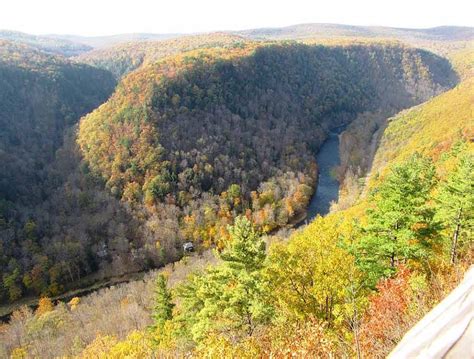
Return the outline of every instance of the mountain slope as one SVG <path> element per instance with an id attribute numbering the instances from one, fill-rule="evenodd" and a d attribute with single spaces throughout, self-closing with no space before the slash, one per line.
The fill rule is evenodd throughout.
<path id="1" fill-rule="evenodd" d="M 230 188 L 237 184 L 234 196 L 239 197 L 240 204 L 230 207 L 238 211 L 250 205 L 255 213 L 256 222 L 267 230 L 286 223 L 303 209 L 309 198 L 315 177 L 313 153 L 320 145 L 329 129 L 348 123 L 360 112 L 382 108 L 394 112 L 425 100 L 451 86 L 456 79 L 447 62 L 427 52 L 391 45 L 325 47 L 298 45 L 279 45 L 259 46 L 251 44 L 234 50 L 197 51 L 142 68 L 126 77 L 108 102 L 81 121 L 78 142 L 92 170 L 101 175 L 112 193 L 131 203 L 145 203 L 152 207 L 161 202 L 178 204 L 182 209 L 191 206 L 204 194 L 229 194 Z M 197 240 L 216 238 L 220 225 L 205 237 L 197 232 L 191 236 Z"/>
<path id="2" fill-rule="evenodd" d="M 3 198 L 9 201 L 27 201 L 40 196 L 38 190 L 31 187 L 41 175 L 41 171 L 54 157 L 54 153 L 61 145 L 65 130 L 77 122 L 81 115 L 89 111 L 105 100 L 114 87 L 115 82 L 108 72 L 85 65 L 77 65 L 26 46 L 7 42 L 0 42 L 0 101 L 2 109 L 0 116 L 0 145 L 2 169 L 0 173 L 0 192 Z"/>
<path id="3" fill-rule="evenodd" d="M 41 293 L 53 293 L 55 281 L 71 273 L 71 281 L 84 274 L 111 267 L 115 273 L 164 263 L 184 240 L 208 243 L 218 240 L 217 261 L 210 269 L 198 254 L 166 269 L 165 276 L 107 289 L 53 308 L 46 298 L 35 315 L 23 308 L 0 333 L 0 354 L 59 356 L 67 355 L 152 357 L 157 356 L 235 357 L 284 356 L 291 352 L 313 357 L 339 356 L 385 357 L 403 333 L 451 288 L 470 261 L 469 239 L 460 249 L 454 266 L 446 262 L 452 223 L 436 223 L 436 236 L 424 231 L 427 219 L 411 216 L 421 208 L 426 217 L 438 211 L 437 194 L 468 154 L 472 154 L 472 69 L 464 56 L 456 61 L 463 82 L 453 88 L 457 79 L 446 60 L 424 51 L 387 43 L 341 46 L 316 46 L 250 43 L 238 48 L 188 52 L 142 67 L 123 78 L 111 99 L 81 120 L 78 141 L 84 159 L 78 172 L 58 191 L 56 199 L 45 207 L 48 214 L 58 207 L 68 222 L 80 221 L 66 231 L 37 241 L 45 246 L 20 262 L 36 261 L 19 281 L 14 266 L 3 259 L 4 285 L 28 283 L 44 274 L 47 264 L 36 259 L 47 257 L 55 266 L 47 267 L 49 287 Z M 362 113 L 391 113 L 424 102 L 391 118 L 382 136 L 372 169 L 371 194 L 352 207 L 318 219 L 283 242 L 271 237 L 268 252 L 259 233 L 282 225 L 304 207 L 314 182 L 313 154 L 330 129 L 352 121 Z M 358 246 L 373 228 L 367 225 L 375 211 L 386 198 L 376 195 L 396 173 L 408 176 L 398 178 L 398 187 L 382 193 L 397 198 L 394 216 L 406 200 L 399 192 L 417 201 L 404 215 L 411 221 L 402 236 L 416 232 L 390 269 L 394 277 L 382 278 L 376 288 L 366 282 L 371 272 L 359 264 L 369 254 Z M 429 190 L 407 193 L 406 188 L 426 181 L 419 167 L 403 167 L 415 153 L 422 153 L 430 171 L 432 162 L 436 179 Z M 25 244 L 35 243 L 33 230 L 30 222 L 24 228 Z M 372 251 L 386 250 L 383 231 Z M 89 189 L 87 182 L 102 187 L 104 180 L 107 192 Z M 421 256 L 410 248 L 419 242 L 424 244 Z M 244 212 L 231 230 L 226 226 Z M 172 272 L 170 287 L 166 286 L 167 271 Z M 394 257 L 383 253 L 385 262 Z M 190 270 L 198 269 L 183 281 Z M 185 264 L 201 262 L 191 268 Z"/>
<path id="4" fill-rule="evenodd" d="M 45 235 L 47 229 L 57 233 L 64 223 L 72 220 L 75 216 L 67 210 L 68 201 L 63 198 L 53 200 L 52 189 L 60 187 L 68 176 L 73 177 L 70 170 L 78 161 L 73 152 L 68 153 L 64 139 L 81 117 L 106 100 L 115 87 L 115 80 L 109 72 L 86 65 L 71 63 L 63 57 L 51 55 L 25 45 L 0 40 L 0 239 L 0 266 L 2 274 L 1 300 L 17 300 L 28 289 L 39 294 L 49 285 L 48 280 L 57 276 L 47 271 L 54 265 L 59 265 L 60 259 L 48 255 L 48 251 L 58 251 L 64 254 L 64 246 L 59 243 L 61 237 L 71 246 L 73 241 L 67 235 L 59 236 L 53 240 Z M 60 189 L 63 196 L 75 186 Z M 38 225 L 40 217 L 44 219 L 43 225 Z M 71 198 L 71 202 L 79 203 L 77 198 Z M 46 208 L 54 202 L 54 208 Z M 35 273 L 29 278 L 29 271 Z M 76 251 L 75 257 L 80 258 Z"/>
<path id="5" fill-rule="evenodd" d="M 471 74 L 467 77 L 459 85 L 422 105 L 401 113 L 390 120 L 381 140 L 374 160 L 372 173 L 383 173 L 389 166 L 403 161 L 412 154 L 416 152 L 429 156 L 436 162 L 443 163 L 443 157 L 455 146 L 461 142 L 466 143 L 471 147 L 474 136 L 474 78 Z"/>

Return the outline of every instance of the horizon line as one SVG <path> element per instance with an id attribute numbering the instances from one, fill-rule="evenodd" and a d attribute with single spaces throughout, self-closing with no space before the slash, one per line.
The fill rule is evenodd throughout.
<path id="1" fill-rule="evenodd" d="M 358 25 L 339 23 L 313 22 L 305 22 L 288 25 L 278 26 L 266 26 L 240 29 L 236 30 L 226 30 L 220 29 L 207 31 L 187 32 L 121 32 L 106 34 L 89 35 L 73 33 L 60 33 L 53 32 L 43 33 L 27 32 L 19 30 L 5 29 L 0 29 L 0 32 L 11 32 L 24 34 L 28 35 L 49 37 L 54 36 L 64 36 L 90 38 L 111 37 L 129 35 L 150 35 L 173 36 L 208 34 L 221 32 L 226 33 L 235 33 L 259 30 L 278 29 L 282 29 L 307 25 L 322 25 L 341 26 L 359 28 L 381 28 L 402 30 L 417 31 L 430 30 L 440 28 L 459 28 L 474 29 L 474 26 L 466 25 L 448 25 L 446 24 L 429 27 L 402 27 L 382 25 Z"/>

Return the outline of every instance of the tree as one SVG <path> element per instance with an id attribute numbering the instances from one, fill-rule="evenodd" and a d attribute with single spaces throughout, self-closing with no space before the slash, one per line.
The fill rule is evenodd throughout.
<path id="1" fill-rule="evenodd" d="M 288 243 L 277 243 L 271 247 L 265 271 L 269 282 L 273 301 L 284 317 L 291 320 L 306 320 L 311 317 L 325 322 L 330 325 L 339 324 L 345 321 L 351 321 L 360 304 L 362 295 L 361 288 L 362 276 L 356 265 L 353 256 L 344 248 L 342 243 L 346 236 L 346 225 L 333 216 L 323 217 L 319 217 L 302 231 L 296 233 Z"/>
<path id="2" fill-rule="evenodd" d="M 395 270 L 397 263 L 409 260 L 420 260 L 427 257 L 436 236 L 437 227 L 433 219 L 434 212 L 427 204 L 432 189 L 435 183 L 435 169 L 431 161 L 416 153 L 402 164 L 395 166 L 373 194 L 371 198 L 372 206 L 367 212 L 368 224 L 364 229 L 365 233 L 358 247 L 361 267 L 372 277 L 372 285 L 382 276 L 391 275 Z"/>
<path id="3" fill-rule="evenodd" d="M 452 238 L 450 252 L 450 261 L 453 265 L 456 259 L 459 243 L 464 239 L 472 238 L 471 234 L 474 227 L 474 165 L 473 156 L 465 155 L 460 159 L 457 167 L 440 186 L 440 189 L 436 199 L 438 203 L 437 212 L 437 216 L 442 223 L 444 228 L 450 232 Z"/>
<path id="4" fill-rule="evenodd" d="M 386 357 L 393 348 L 395 344 L 399 342 L 404 334 L 409 328 L 413 324 L 407 314 L 409 307 L 411 298 L 410 293 L 410 284 L 411 272 L 405 267 L 400 267 L 395 277 L 387 279 L 380 280 L 377 285 L 377 292 L 370 297 L 368 309 L 364 316 L 361 328 L 361 345 L 365 356 L 378 358 Z"/>
<path id="5" fill-rule="evenodd" d="M 266 255 L 265 251 L 266 247 L 265 243 L 261 236 L 259 235 L 250 221 L 245 216 L 241 216 L 236 218 L 234 225 L 228 228 L 231 239 L 230 244 L 218 255 L 225 263 L 228 268 L 238 272 L 243 271 L 250 273 L 261 270 L 263 266 Z"/>
<path id="6" fill-rule="evenodd" d="M 258 326 L 266 323 L 270 320 L 273 308 L 268 304 L 267 295 L 262 271 L 266 257 L 265 250 L 265 243 L 246 217 L 241 216 L 236 219 L 234 225 L 229 227 L 231 239 L 226 248 L 218 255 L 223 262 L 221 265 L 207 269 L 204 273 L 193 275 L 186 284 L 178 288 L 178 294 L 182 301 L 182 308 L 181 320 L 187 323 L 190 333 L 195 341 L 199 341 L 211 332 L 223 333 L 234 338 L 252 336 Z"/>
<path id="7" fill-rule="evenodd" d="M 152 317 L 154 321 L 153 328 L 163 328 L 166 321 L 171 320 L 174 306 L 172 302 L 172 295 L 167 286 L 167 280 L 163 274 L 159 274 L 156 279 L 155 298 L 155 304 L 153 310 Z"/>
<path id="8" fill-rule="evenodd" d="M 38 307 L 35 312 L 36 317 L 37 316 L 40 316 L 46 313 L 53 311 L 54 307 L 54 306 L 50 298 L 46 297 L 41 297 L 38 304 Z"/>
<path id="9" fill-rule="evenodd" d="M 22 290 L 21 287 L 18 282 L 19 278 L 20 272 L 19 268 L 16 265 L 16 261 L 13 260 L 9 261 L 15 264 L 15 269 L 11 272 L 13 273 L 4 273 L 3 276 L 3 285 L 5 288 L 8 294 L 9 300 L 12 302 L 20 298 L 22 294 Z"/>

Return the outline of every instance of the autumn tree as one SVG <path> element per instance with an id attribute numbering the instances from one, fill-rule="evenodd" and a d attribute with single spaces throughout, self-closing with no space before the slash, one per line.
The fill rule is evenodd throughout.
<path id="1" fill-rule="evenodd" d="M 50 298 L 46 297 L 41 297 L 43 298 L 40 298 L 38 303 L 38 307 L 35 312 L 35 314 L 36 316 L 40 316 L 46 313 L 51 312 L 54 308 L 54 306 Z"/>
<path id="2" fill-rule="evenodd" d="M 334 216 L 324 217 L 319 217 L 304 230 L 295 234 L 288 243 L 279 243 L 270 247 L 270 253 L 267 261 L 266 274 L 271 287 L 270 291 L 276 306 L 285 317 L 292 319 L 306 319 L 312 316 L 329 324 L 340 324 L 352 318 L 355 310 L 360 305 L 361 293 L 361 274 L 356 267 L 354 257 L 343 247 L 343 224 Z"/>
<path id="3" fill-rule="evenodd" d="M 410 285 L 409 281 L 411 274 L 409 270 L 405 267 L 400 267 L 396 276 L 388 279 L 381 279 L 377 285 L 377 292 L 370 297 L 369 307 L 362 321 L 360 338 L 362 351 L 366 357 L 370 357 L 381 358 L 386 356 L 401 339 L 403 335 L 412 323 L 411 323 L 406 314 L 410 303 Z"/>

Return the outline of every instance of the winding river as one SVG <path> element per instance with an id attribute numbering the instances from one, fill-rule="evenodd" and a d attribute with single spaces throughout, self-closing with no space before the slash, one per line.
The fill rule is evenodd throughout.
<path id="1" fill-rule="evenodd" d="M 328 137 L 319 150 L 316 156 L 316 160 L 319 172 L 317 187 L 316 191 L 310 201 L 307 211 L 307 216 L 305 221 L 309 223 L 313 219 L 318 215 L 324 215 L 328 213 L 330 208 L 331 202 L 338 200 L 339 184 L 332 172 L 333 169 L 340 164 L 339 149 L 339 134 L 343 129 L 339 129 L 332 132 L 330 132 Z"/>

